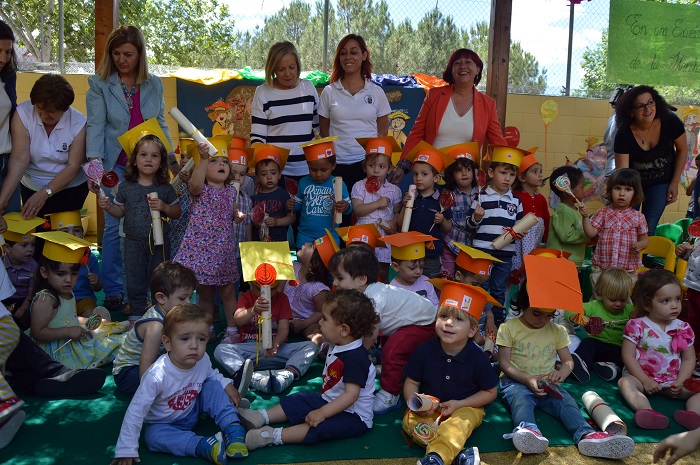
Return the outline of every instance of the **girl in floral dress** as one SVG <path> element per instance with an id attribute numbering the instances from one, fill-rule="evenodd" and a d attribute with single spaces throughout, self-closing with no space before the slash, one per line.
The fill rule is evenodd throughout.
<path id="1" fill-rule="evenodd" d="M 646 429 L 665 429 L 670 421 L 666 416 L 652 409 L 648 397 L 657 394 L 686 401 L 686 410 L 677 410 L 674 414 L 674 420 L 689 430 L 700 428 L 700 393 L 693 393 L 683 387 L 684 381 L 690 378 L 695 367 L 694 334 L 689 324 L 677 319 L 681 309 L 681 288 L 675 275 L 668 270 L 654 269 L 640 275 L 632 295 L 633 303 L 643 317 L 629 320 L 624 331 L 622 353 L 625 369 L 618 385 L 625 400 L 635 411 L 634 419 L 638 427 Z"/>
<path id="2" fill-rule="evenodd" d="M 231 184 L 233 178 L 228 159 L 221 150 L 210 159 L 206 143 L 199 143 L 197 147 L 200 155 L 200 160 L 192 175 L 189 185 L 191 199 L 190 220 L 180 247 L 174 260 L 193 270 L 198 280 L 197 294 L 199 298 L 199 305 L 206 309 L 218 320 L 218 310 L 213 303 L 217 288 L 222 301 L 228 325 L 232 331 L 236 327 L 233 319 L 236 303 L 234 283 L 239 280 L 233 237 L 233 226 L 237 191 Z M 209 342 L 214 342 L 216 335 L 212 324 L 210 329 Z"/>

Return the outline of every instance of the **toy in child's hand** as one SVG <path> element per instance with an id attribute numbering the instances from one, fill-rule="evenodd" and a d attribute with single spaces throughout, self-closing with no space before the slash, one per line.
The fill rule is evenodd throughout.
<path id="1" fill-rule="evenodd" d="M 557 390 L 548 382 L 544 378 L 540 378 L 537 382 L 539 388 L 541 389 L 549 396 L 559 400 L 563 399 L 563 395 Z"/>
<path id="2" fill-rule="evenodd" d="M 119 182 L 119 178 L 117 173 L 114 171 L 106 171 L 102 177 L 102 183 L 105 187 L 112 188 L 116 187 Z"/>
<path id="3" fill-rule="evenodd" d="M 700 219 L 696 220 L 695 220 L 689 225 L 688 230 L 688 234 L 692 237 L 696 238 L 700 238 Z"/>
<path id="4" fill-rule="evenodd" d="M 417 424 L 414 428 L 412 436 L 415 441 L 424 446 L 427 446 L 431 441 L 435 439 L 437 435 L 437 431 L 442 415 L 439 415 L 434 422 L 422 422 Z"/>
<path id="5" fill-rule="evenodd" d="M 439 213 L 443 213 L 445 209 L 450 208 L 454 205 L 455 201 L 454 195 L 452 191 L 445 189 L 442 193 L 439 198 L 439 203 L 441 208 Z M 433 229 L 436 223 L 434 223 L 429 230 L 429 233 Z"/>
<path id="6" fill-rule="evenodd" d="M 486 174 L 483 169 L 478 169 L 476 172 L 476 178 L 478 189 L 478 202 L 480 205 L 480 195 L 482 190 L 486 185 Z"/>
<path id="7" fill-rule="evenodd" d="M 298 183 L 294 180 L 288 177 L 285 177 L 285 189 L 294 200 L 297 203 L 301 202 L 301 199 L 297 197 L 299 190 Z"/>
<path id="8" fill-rule="evenodd" d="M 574 195 L 571 189 L 571 183 L 567 173 L 556 178 L 555 183 L 556 188 L 561 191 L 568 193 L 576 201 L 579 206 L 584 206 L 582 202 Z"/>
<path id="9" fill-rule="evenodd" d="M 366 179 L 365 183 L 365 187 L 368 193 L 372 193 L 372 194 L 376 193 L 380 190 L 381 184 L 379 178 L 376 176 L 371 176 Z"/>
<path id="10" fill-rule="evenodd" d="M 586 332 L 592 335 L 597 335 L 601 333 L 605 329 L 606 323 L 602 318 L 595 316 L 588 318 L 588 322 L 584 324 L 584 328 Z"/>
<path id="11" fill-rule="evenodd" d="M 685 380 L 683 384 L 683 387 L 689 391 L 695 393 L 700 393 L 700 379 L 696 378 L 690 378 L 686 380 Z"/>
<path id="12" fill-rule="evenodd" d="M 98 314 L 92 314 L 87 320 L 85 324 L 86 328 L 91 331 L 96 329 L 101 325 L 102 321 L 102 316 Z"/>
<path id="13" fill-rule="evenodd" d="M 254 223 L 259 226 L 263 223 L 265 217 L 265 213 L 264 208 L 262 202 L 254 206 L 250 213 L 251 218 Z"/>

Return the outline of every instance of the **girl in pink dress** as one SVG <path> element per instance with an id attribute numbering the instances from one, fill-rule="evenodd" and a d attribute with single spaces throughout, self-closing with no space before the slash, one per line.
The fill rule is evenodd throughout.
<path id="1" fill-rule="evenodd" d="M 625 400 L 635 411 L 634 419 L 638 427 L 646 429 L 665 429 L 670 421 L 666 416 L 652 409 L 648 396 L 659 394 L 672 398 L 686 401 L 686 410 L 677 410 L 674 414 L 674 421 L 690 430 L 700 428 L 700 394 L 689 391 L 683 387 L 685 381 L 691 377 L 695 366 L 694 334 L 689 324 L 677 319 L 681 309 L 681 287 L 675 275 L 669 271 L 661 269 L 653 269 L 639 276 L 631 299 L 642 318 L 630 319 L 625 328 L 622 349 L 622 359 L 626 367 L 618 385 Z"/>
<path id="2" fill-rule="evenodd" d="M 228 158 L 219 151 L 213 158 L 209 157 L 207 145 L 201 142 L 197 147 L 200 155 L 200 160 L 192 175 L 189 185 L 191 201 L 189 222 L 184 237 L 174 260 L 193 270 L 198 280 L 197 293 L 200 305 L 218 319 L 218 310 L 214 305 L 214 299 L 217 288 L 223 305 L 229 331 L 233 332 L 235 328 L 233 317 L 236 305 L 234 283 L 239 280 L 233 237 L 233 226 L 236 204 L 237 191 L 231 184 L 233 178 Z M 216 336 L 212 325 L 210 332 L 209 342 L 215 342 Z"/>

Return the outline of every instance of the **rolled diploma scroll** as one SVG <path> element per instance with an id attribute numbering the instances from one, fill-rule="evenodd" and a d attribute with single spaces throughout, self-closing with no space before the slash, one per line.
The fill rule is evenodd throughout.
<path id="1" fill-rule="evenodd" d="M 209 156 L 211 157 L 215 155 L 218 151 L 202 134 L 179 110 L 177 107 L 172 107 L 169 113 L 181 128 L 197 142 L 207 144 L 209 148 Z"/>
<path id="2" fill-rule="evenodd" d="M 263 349 L 268 349 L 272 348 L 272 339 L 271 316 L 271 310 L 267 310 L 262 312 L 261 316 L 263 320 L 262 321 L 262 345 Z M 266 299 L 268 303 L 272 304 L 271 291 L 271 285 L 260 285 L 260 293 L 262 297 Z"/>
<path id="3" fill-rule="evenodd" d="M 190 158 L 182 168 L 181 170 L 186 172 L 190 172 L 194 166 L 194 159 Z M 177 174 L 172 181 L 171 184 L 173 188 L 177 191 L 182 181 L 181 177 Z"/>
<path id="4" fill-rule="evenodd" d="M 238 215 L 238 205 L 238 201 L 240 193 L 240 183 L 238 182 L 233 182 L 232 185 L 233 186 L 235 190 L 234 209 L 234 218 L 235 220 Z"/>
<path id="5" fill-rule="evenodd" d="M 592 420 L 604 431 L 611 434 L 627 435 L 627 429 L 626 425 L 603 400 L 595 391 L 586 391 L 582 397 L 582 401 Z"/>
<path id="6" fill-rule="evenodd" d="M 411 195 L 411 199 L 407 201 L 406 205 L 402 224 L 401 228 L 401 232 L 408 232 L 411 220 L 412 210 L 416 196 L 416 186 L 413 184 L 411 184 L 408 189 L 408 193 Z"/>
<path id="7" fill-rule="evenodd" d="M 162 231 L 161 215 L 160 211 L 156 210 L 150 210 L 151 215 L 152 219 L 153 231 L 154 245 L 164 245 L 163 229 Z M 148 194 L 149 200 L 158 198 L 157 192 L 152 192 Z"/>
<path id="8" fill-rule="evenodd" d="M 423 394 L 418 393 L 409 399 L 408 407 L 411 411 L 418 412 L 435 411 L 439 406 L 439 400 L 435 397 Z"/>
<path id="9" fill-rule="evenodd" d="M 537 216 L 530 212 L 514 225 L 512 229 L 517 233 L 525 233 L 532 227 L 537 224 L 538 220 Z M 506 232 L 493 241 L 493 245 L 496 250 L 500 250 L 509 244 L 513 242 L 515 238 L 508 232 Z"/>
<path id="10" fill-rule="evenodd" d="M 335 202 L 343 201 L 342 194 L 342 177 L 335 177 L 333 181 Z M 334 223 L 338 224 L 342 223 L 342 213 L 335 210 L 335 204 L 333 210 L 335 212 Z"/>

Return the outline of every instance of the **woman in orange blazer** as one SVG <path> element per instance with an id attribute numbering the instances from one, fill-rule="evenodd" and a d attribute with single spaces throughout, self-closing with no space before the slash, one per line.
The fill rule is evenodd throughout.
<path id="1" fill-rule="evenodd" d="M 402 153 L 402 157 L 409 153 L 417 143 L 423 140 L 436 147 L 441 147 L 469 141 L 477 141 L 482 148 L 485 142 L 498 145 L 506 145 L 497 116 L 495 100 L 477 91 L 476 86 L 482 78 L 483 63 L 476 52 L 468 49 L 458 49 L 450 58 L 442 77 L 449 85 L 431 89 L 428 91 L 418 116 L 408 136 Z"/>

